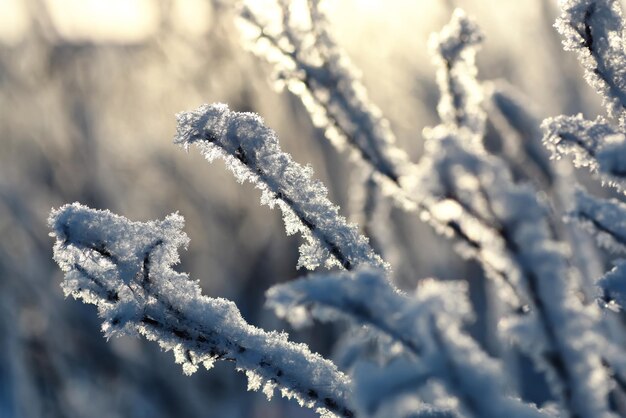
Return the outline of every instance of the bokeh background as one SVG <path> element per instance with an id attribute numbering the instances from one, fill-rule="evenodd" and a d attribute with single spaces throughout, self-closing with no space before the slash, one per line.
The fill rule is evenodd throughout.
<path id="1" fill-rule="evenodd" d="M 180 269 L 199 279 L 206 294 L 234 299 L 247 321 L 267 329 L 287 329 L 295 339 L 332 358 L 333 328 L 320 327 L 295 333 L 263 307 L 265 290 L 273 284 L 305 274 L 296 270 L 298 237 L 286 237 L 279 213 L 259 205 L 259 194 L 249 185 L 238 185 L 219 160 L 209 166 L 196 151 L 188 153 L 172 144 L 176 113 L 215 101 L 227 102 L 232 109 L 259 112 L 278 133 L 282 146 L 300 162 L 312 165 L 345 216 L 357 219 L 360 188 L 352 163 L 333 149 L 313 126 L 298 98 L 272 89 L 271 68 L 242 48 L 228 0 L 0 0 L 0 417 L 313 417 L 293 403 L 278 399 L 268 403 L 262 394 L 246 392 L 246 379 L 226 363 L 186 378 L 169 353 L 162 353 L 155 344 L 133 338 L 103 339 L 95 309 L 63 297 L 59 284 L 63 276 L 52 260 L 52 243 L 46 221 L 50 209 L 74 201 L 115 212 L 136 220 L 156 219 L 178 210 L 186 219 L 191 245 L 183 254 Z M 584 82 L 576 58 L 563 52 L 553 24 L 558 4 L 552 0 L 329 0 L 328 8 L 333 32 L 360 71 L 371 98 L 389 119 L 400 144 L 416 162 L 422 150 L 421 129 L 437 123 L 435 108 L 438 96 L 427 44 L 429 34 L 443 27 L 455 6 L 464 8 L 481 26 L 487 38 L 478 58 L 481 80 L 504 80 L 526 96 L 537 117 L 582 112 L 590 118 L 600 113 L 598 97 Z M 397 281 L 407 290 L 423 277 L 480 279 L 479 268 L 454 256 L 448 243 L 419 222 L 418 217 L 390 210 L 384 226 L 402 251 L 392 258 Z M 489 324 L 479 321 L 471 327 L 474 335 L 488 347 Z M 474 292 L 474 303 L 480 305 L 480 292 Z"/>

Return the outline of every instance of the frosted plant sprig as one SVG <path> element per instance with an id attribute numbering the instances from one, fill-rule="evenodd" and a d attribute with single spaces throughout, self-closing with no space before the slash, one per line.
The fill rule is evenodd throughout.
<path id="1" fill-rule="evenodd" d="M 548 374 L 552 391 L 569 415 L 579 417 L 609 416 L 607 398 L 610 378 L 604 370 L 591 379 L 590 374 L 597 370 L 603 370 L 601 357 L 598 353 L 596 344 L 604 338 L 596 329 L 598 312 L 592 308 L 588 309 L 576 298 L 572 284 L 566 280 L 570 275 L 570 267 L 555 241 L 545 207 L 540 203 L 533 189 L 514 185 L 508 168 L 500 160 L 486 154 L 481 140 L 484 134 L 484 126 L 467 119 L 467 115 L 474 115 L 481 120 L 484 116 L 480 95 L 475 96 L 475 103 L 466 96 L 477 86 L 473 45 L 481 40 L 476 31 L 459 11 L 432 43 L 440 64 L 442 97 L 447 100 L 439 113 L 444 125 L 426 132 L 427 142 L 425 156 L 420 165 L 421 190 L 435 199 L 453 201 L 458 208 L 488 227 L 485 231 L 496 231 L 497 240 L 492 244 L 487 244 L 490 251 L 479 251 L 478 261 L 482 263 L 494 259 L 506 265 L 502 291 L 511 289 L 516 298 L 506 298 L 507 302 L 517 304 L 516 315 L 511 318 L 510 334 Z M 457 67 L 460 81 L 454 84 L 449 81 L 454 74 L 449 69 L 463 50 L 469 59 Z M 523 306 L 527 303 L 530 313 L 524 314 Z M 573 343 L 573 336 L 579 337 L 579 342 Z"/>
<path id="2" fill-rule="evenodd" d="M 453 397 L 446 393 L 432 396 L 423 389 L 433 382 L 433 365 L 421 361 L 417 362 L 413 359 L 398 356 L 383 362 L 383 365 L 368 361 L 360 361 L 355 364 L 352 372 L 354 384 L 354 390 L 355 404 L 363 411 L 363 415 L 374 418 L 397 417 L 416 417 L 459 418 L 458 404 Z M 406 398 L 420 401 L 406 404 Z M 442 407 L 434 404 L 445 404 L 449 407 Z"/>
<path id="3" fill-rule="evenodd" d="M 448 199 L 455 202 L 470 216 L 482 223 L 488 228 L 493 228 L 494 224 L 488 209 L 484 204 L 474 205 L 476 190 L 470 190 L 470 195 L 464 196 L 464 188 L 458 187 L 455 177 L 479 177 L 475 171 L 478 164 L 468 164 L 468 172 L 462 173 L 465 167 L 453 158 L 447 158 L 447 147 L 437 143 L 437 132 L 450 132 L 463 131 L 458 136 L 468 140 L 474 148 L 473 152 L 477 154 L 483 153 L 482 139 L 485 134 L 485 124 L 486 114 L 482 107 L 483 98 L 482 89 L 477 79 L 477 69 L 475 63 L 475 55 L 483 37 L 477 25 L 460 9 L 455 9 L 450 22 L 439 32 L 431 35 L 430 48 L 434 60 L 438 67 L 437 77 L 441 98 L 437 109 L 443 126 L 437 128 L 424 130 L 427 138 L 426 155 L 422 160 L 418 169 L 422 180 L 426 175 L 424 167 L 434 160 L 446 166 L 451 160 L 457 172 L 450 172 L 447 167 L 433 167 L 439 178 L 439 185 L 443 189 L 434 195 L 441 199 Z M 473 182 L 474 188 L 481 187 L 480 181 Z M 445 133 L 440 140 L 445 141 Z M 421 185 L 420 190 L 426 185 Z"/>
<path id="4" fill-rule="evenodd" d="M 523 283 L 530 301 L 530 314 L 525 317 L 511 318 L 509 324 L 504 326 L 521 347 L 535 359 L 537 365 L 545 369 L 553 392 L 561 401 L 568 414 L 573 417 L 610 417 L 607 399 L 610 388 L 610 378 L 603 365 L 602 349 L 607 343 L 599 327 L 600 313 L 596 305 L 585 306 L 577 295 L 571 269 L 559 244 L 551 237 L 545 209 L 541 207 L 531 189 L 520 188 L 510 192 L 502 217 L 508 221 L 503 232 L 506 238 L 507 247 L 515 256 L 524 278 Z"/>
<path id="5" fill-rule="evenodd" d="M 493 223 L 500 237 L 478 261 L 495 259 L 505 264 L 507 288 L 500 286 L 502 292 L 511 287 L 518 299 L 505 298 L 513 307 L 518 306 L 517 315 L 507 319 L 503 328 L 548 374 L 552 390 L 572 416 L 595 417 L 607 413 L 606 397 L 608 389 L 608 375 L 597 370 L 602 368 L 602 359 L 597 348 L 603 344 L 604 338 L 598 330 L 598 312 L 595 306 L 585 307 L 575 294 L 569 265 L 557 242 L 553 238 L 548 220 L 548 211 L 539 201 L 532 188 L 513 184 L 507 169 L 497 158 L 476 152 L 469 142 L 458 138 L 463 132 L 450 133 L 445 126 L 430 132 L 428 154 L 432 165 L 429 172 L 437 173 L 422 184 L 436 197 L 451 187 L 458 190 L 457 195 L 464 196 L 466 205 L 477 209 Z M 515 303 L 527 304 L 528 313 L 524 314 L 524 309 Z M 595 374 L 592 382 L 590 376 L 593 370 Z"/>
<path id="6" fill-rule="evenodd" d="M 556 22 L 555 26 L 563 38 L 563 45 L 566 50 L 575 51 L 585 71 L 585 77 L 587 81 L 602 97 L 610 116 L 619 118 L 622 128 L 626 120 L 626 59 L 623 36 L 624 28 L 620 2 L 616 0 L 564 0 L 561 5 L 562 13 Z"/>
<path id="7" fill-rule="evenodd" d="M 281 151 L 275 133 L 265 126 L 261 118 L 253 114 L 231 112 L 225 104 L 205 105 L 195 111 L 179 113 L 178 118 L 178 130 L 175 142 L 185 146 L 196 144 L 209 161 L 217 157 L 224 158 L 239 181 L 251 180 L 263 191 L 262 202 L 271 206 L 277 204 L 283 212 L 288 233 L 301 232 L 307 241 L 307 245 L 302 247 L 299 265 L 312 269 L 321 264 L 331 266 L 340 262 L 343 267 L 350 269 L 362 264 L 382 267 L 385 263 L 372 251 L 365 238 L 359 235 L 356 226 L 347 223 L 344 218 L 338 215 L 337 208 L 326 199 L 326 188 L 319 182 L 311 179 L 311 170 L 297 164 L 286 154 Z M 450 218 L 425 197 L 420 203 L 420 207 L 431 224 L 441 232 L 452 235 L 463 248 L 464 254 L 472 254 L 497 238 L 481 226 L 480 221 L 466 216 Z M 492 271 L 502 271 L 497 260 L 493 259 L 488 268 Z"/>
<path id="8" fill-rule="evenodd" d="M 312 318 L 328 321 L 338 320 L 338 313 L 360 325 L 368 325 L 400 342 L 410 351 L 418 356 L 422 350 L 422 340 L 413 328 L 415 318 L 407 314 L 409 299 L 404 297 L 389 283 L 382 283 L 383 272 L 376 270 L 357 270 L 352 274 L 316 274 L 306 278 L 274 286 L 266 292 L 267 305 L 276 312 L 277 316 L 287 319 L 293 326 L 298 327 L 309 324 Z M 447 308 L 458 309 L 458 305 L 453 306 L 442 306 L 447 313 Z"/>
<path id="9" fill-rule="evenodd" d="M 497 153 L 510 167 L 516 179 L 531 182 L 541 189 L 548 190 L 555 188 L 555 183 L 559 177 L 550 160 L 549 155 L 542 143 L 542 133 L 539 127 L 539 121 L 533 113 L 532 107 L 524 96 L 512 86 L 500 80 L 496 82 L 483 83 L 485 99 L 484 104 L 486 110 L 488 122 L 493 129 L 487 129 L 487 133 L 493 132 L 498 136 L 500 148 Z"/>
<path id="10" fill-rule="evenodd" d="M 502 300 L 521 312 L 528 302 L 523 287 L 520 287 L 521 273 L 513 254 L 507 250 L 505 237 L 501 232 L 502 226 L 497 214 L 493 212 L 494 198 L 488 195 L 488 191 L 493 190 L 496 185 L 503 190 L 511 188 L 509 175 L 501 165 L 494 165 L 495 158 L 482 153 L 475 154 L 476 146 L 471 145 L 471 135 L 468 130 L 451 132 L 447 126 L 442 126 L 425 131 L 425 152 L 418 168 L 419 189 L 426 199 L 433 202 L 431 215 L 456 223 L 461 231 L 473 242 L 473 246 L 464 246 L 458 249 L 461 253 L 477 260 L 490 278 L 494 279 L 498 282 Z"/>
<path id="11" fill-rule="evenodd" d="M 588 167 L 592 173 L 606 184 L 614 187 L 622 191 L 626 191 L 626 161 L 622 156 L 626 154 L 626 136 L 601 116 L 592 121 L 585 120 L 582 115 L 573 116 L 566 116 L 562 115 L 544 120 L 542 127 L 544 134 L 544 144 L 552 154 L 553 158 L 559 159 L 565 156 L 572 156 L 574 165 L 578 167 Z"/>
<path id="12" fill-rule="evenodd" d="M 540 143 L 541 134 L 537 127 L 536 119 L 527 111 L 519 94 L 514 94 L 511 87 L 493 83 L 483 86 L 477 79 L 475 56 L 483 37 L 475 23 L 460 11 L 455 11 L 452 21 L 439 33 L 432 36 L 431 51 L 439 67 L 438 74 L 442 100 L 439 110 L 440 117 L 448 130 L 466 129 L 473 135 L 462 139 L 476 145 L 459 161 L 458 154 L 449 151 L 449 147 L 427 140 L 426 156 L 420 165 L 429 167 L 431 154 L 440 166 L 418 169 L 424 180 L 423 189 L 434 186 L 428 173 L 433 172 L 439 173 L 435 199 L 446 199 L 459 205 L 465 213 L 482 225 L 482 231 L 489 231 L 510 248 L 506 233 L 502 234 L 503 227 L 492 207 L 493 203 L 489 193 L 493 177 L 502 177 L 507 183 L 513 183 L 509 170 L 524 180 L 532 179 L 537 187 L 550 191 L 558 177 Z M 480 163 L 484 150 L 482 140 L 485 133 L 485 118 L 492 124 L 500 138 L 502 147 L 498 154 L 509 166 Z M 515 251 L 487 242 L 490 251 L 499 251 L 502 259 L 515 259 Z M 508 268 L 509 275 L 493 274 L 489 275 L 514 281 L 520 269 Z M 473 251 L 484 266 L 488 260 L 484 255 L 487 251 Z M 563 196 L 559 194 L 554 197 L 556 206 L 562 206 Z M 550 229 L 557 231 L 558 227 L 554 222 L 548 222 Z M 516 293 L 525 293 L 519 288 Z M 448 154 L 456 156 L 448 159 Z"/>
<path id="13" fill-rule="evenodd" d="M 575 195 L 575 207 L 568 214 L 566 219 L 579 223 L 594 235 L 599 245 L 611 251 L 622 255 L 626 254 L 626 204 L 615 199 L 601 199 L 593 196 L 578 188 Z"/>
<path id="14" fill-rule="evenodd" d="M 383 183 L 383 193 L 390 194 L 406 208 L 416 208 L 437 231 L 453 238 L 463 256 L 479 258 L 485 244 L 490 241 L 494 234 L 482 235 L 476 231 L 487 231 L 488 226 L 467 214 L 457 217 L 440 216 L 439 202 L 421 193 L 414 186 L 415 167 L 408 159 L 405 153 L 394 145 L 395 140 L 387 122 L 366 97 L 365 89 L 360 82 L 346 55 L 330 36 L 325 15 L 317 0 L 313 0 L 308 3 L 310 26 L 299 26 L 292 18 L 285 18 L 289 11 L 285 4 L 281 3 L 282 19 L 264 19 L 244 4 L 240 15 L 243 22 L 254 29 L 248 46 L 254 53 L 270 61 L 280 74 L 280 78 L 294 94 L 298 95 L 308 109 L 314 123 L 324 128 L 327 138 L 341 149 L 348 142 L 356 155 L 373 170 L 373 178 L 379 184 Z M 482 258 L 492 274 L 500 276 L 504 274 L 497 260 Z M 388 156 L 387 161 L 394 164 L 382 163 L 381 156 Z M 269 21 L 280 28 L 273 31 Z"/>
<path id="15" fill-rule="evenodd" d="M 548 139 L 546 146 L 542 143 L 545 138 L 532 106 L 522 94 L 506 82 L 498 81 L 485 87 L 488 100 L 487 108 L 488 120 L 494 129 L 487 129 L 487 135 L 494 134 L 498 136 L 500 148 L 495 152 L 506 164 L 510 168 L 514 181 L 532 184 L 537 190 L 544 191 L 553 213 L 561 213 L 569 208 L 576 189 L 568 165 L 557 165 L 556 147 L 560 148 L 559 153 L 575 152 L 576 144 L 568 144 L 564 140 L 562 145 L 555 145 Z M 556 237 L 567 241 L 571 248 L 572 253 L 569 259 L 581 273 L 583 277 L 583 289 L 589 298 L 593 298 L 591 279 L 597 277 L 600 264 L 590 238 L 574 224 L 562 225 L 554 215 L 547 218 Z M 498 138 L 486 138 L 485 143 L 492 142 Z"/>
<path id="16" fill-rule="evenodd" d="M 404 178 L 410 175 L 412 166 L 405 152 L 395 145 L 395 137 L 382 113 L 369 99 L 365 88 L 346 54 L 336 43 L 327 29 L 327 19 L 319 0 L 307 1 L 308 18 L 299 20 L 293 18 L 286 2 L 279 2 L 281 18 L 261 16 L 250 7 L 244 5 L 240 14 L 241 22 L 245 28 L 252 28 L 252 34 L 245 44 L 255 54 L 267 60 L 274 66 L 279 86 L 285 86 L 294 94 L 298 96 L 309 113 L 314 124 L 323 130 L 327 139 L 340 150 L 348 148 L 356 159 L 364 163 L 376 173 L 375 177 L 387 193 L 392 195 L 404 205 L 411 205 L 402 191 Z M 273 31 L 269 28 L 272 23 L 279 28 Z"/>
<path id="17" fill-rule="evenodd" d="M 466 237 L 470 245 L 463 245 L 459 247 L 464 254 L 476 259 L 484 268 L 488 276 L 498 278 L 504 297 L 518 313 L 522 313 L 529 302 L 516 249 L 507 231 L 510 227 L 501 212 L 513 194 L 508 192 L 515 189 L 509 170 L 498 159 L 487 156 L 482 142 L 485 131 L 484 89 L 477 79 L 475 56 L 483 37 L 477 25 L 460 10 L 456 10 L 449 24 L 431 38 L 431 52 L 438 66 L 438 82 L 442 97 L 438 109 L 443 125 L 433 129 L 425 130 L 426 141 L 425 154 L 417 169 L 419 197 L 420 202 L 427 202 L 427 219 L 445 216 L 457 226 L 459 235 Z M 527 118 L 521 117 L 517 103 L 504 94 L 497 94 L 492 85 L 490 92 L 495 97 L 493 106 L 509 117 L 506 121 L 523 130 Z M 528 160 L 537 160 L 536 150 L 527 148 Z M 544 160 L 535 164 L 541 171 L 546 171 Z M 448 229 L 435 226 L 439 231 Z"/>
<path id="18" fill-rule="evenodd" d="M 386 390 L 380 391 L 366 391 L 358 396 L 361 404 L 371 415 L 387 398 L 418 389 L 432 378 L 442 381 L 449 391 L 457 397 L 467 412 L 476 417 L 539 417 L 543 416 L 537 409 L 508 396 L 503 390 L 505 386 L 501 368 L 498 362 L 490 358 L 479 348 L 478 344 L 460 330 L 461 322 L 472 316 L 465 283 L 426 281 L 420 285 L 414 297 L 403 294 L 385 278 L 384 272 L 372 270 L 359 270 L 342 274 L 319 274 L 292 282 L 275 286 L 267 292 L 268 303 L 278 315 L 287 319 L 296 326 L 307 323 L 311 316 L 325 321 L 345 318 L 359 325 L 366 325 L 403 345 L 412 356 L 413 361 L 397 360 L 384 367 L 392 367 L 399 362 L 404 371 L 386 374 L 385 383 Z"/>
<path id="19" fill-rule="evenodd" d="M 338 266 L 349 270 L 362 265 L 384 267 L 385 263 L 370 247 L 366 238 L 360 235 L 356 226 L 347 222 L 338 212 L 338 208 L 328 200 L 325 185 L 312 178 L 312 169 L 298 164 L 287 154 L 281 150 L 275 133 L 265 125 L 260 117 L 251 113 L 231 112 L 225 104 L 204 105 L 193 111 L 178 113 L 178 124 L 175 142 L 185 147 L 196 145 L 209 162 L 219 157 L 224 160 L 239 182 L 249 181 L 262 191 L 261 202 L 271 207 L 277 206 L 281 209 L 288 234 L 301 233 L 307 242 L 301 246 L 299 265 L 313 270 L 321 264 L 327 267 Z"/>
<path id="20" fill-rule="evenodd" d="M 467 129 L 476 135 L 475 140 L 480 141 L 484 132 L 485 118 L 485 112 L 481 107 L 483 100 L 483 92 L 482 87 L 476 78 L 477 72 L 475 61 L 476 52 L 483 40 L 483 36 L 475 22 L 468 17 L 462 9 L 456 9 L 453 13 L 451 20 L 440 32 L 431 35 L 429 45 L 433 59 L 438 67 L 437 74 L 437 80 L 441 96 L 437 109 L 443 123 L 452 127 Z"/>
<path id="21" fill-rule="evenodd" d="M 248 376 L 248 389 L 262 389 L 269 399 L 278 388 L 284 397 L 296 398 L 302 406 L 346 417 L 355 416 L 348 403 L 351 391 L 349 378 L 343 374 L 329 361 L 309 351 L 306 345 L 289 342 L 285 333 L 267 332 L 246 323 L 234 303 L 225 299 L 203 296 L 197 282 L 190 279 L 187 274 L 174 271 L 171 266 L 179 261 L 177 247 L 186 246 L 189 240 L 182 230 L 184 221 L 180 215 L 174 214 L 161 221 L 133 222 L 107 211 L 94 210 L 76 203 L 52 211 L 49 220 L 55 239 L 54 258 L 66 275 L 62 285 L 64 293 L 96 306 L 103 321 L 102 329 L 107 337 L 129 334 L 145 336 L 148 340 L 155 341 L 165 350 L 174 352 L 176 362 L 182 364 L 185 374 L 192 374 L 202 364 L 210 369 L 216 360 L 231 361 Z"/>

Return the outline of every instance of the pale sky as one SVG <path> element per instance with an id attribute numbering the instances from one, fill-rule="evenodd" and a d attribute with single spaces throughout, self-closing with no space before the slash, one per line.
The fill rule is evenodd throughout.
<path id="1" fill-rule="evenodd" d="M 159 16 L 153 0 L 44 0 L 56 29 L 62 37 L 76 41 L 87 40 L 98 42 L 135 42 L 140 41 L 153 33 L 159 23 Z M 0 42 L 15 43 L 21 39 L 31 26 L 24 0 L 0 0 Z M 199 34 L 206 29 L 206 16 L 210 13 L 207 0 L 175 0 L 173 4 L 174 22 L 180 25 L 180 29 Z"/>
<path id="2" fill-rule="evenodd" d="M 79 41 L 110 42 L 124 43 L 140 41 L 153 34 L 159 23 L 159 13 L 154 0 L 42 0 L 48 7 L 51 19 L 59 35 L 66 39 Z M 427 15 L 432 16 L 440 7 L 442 0 L 420 0 L 419 5 L 413 0 L 342 0 L 329 2 L 333 17 L 340 22 L 349 22 L 358 19 L 377 21 L 391 19 L 403 25 L 409 18 L 412 28 Z M 18 42 L 30 28 L 30 20 L 25 0 L 0 0 L 0 42 L 14 44 Z M 174 0 L 172 4 L 173 22 L 179 30 L 201 35 L 207 28 L 210 0 Z M 336 29 L 352 28 L 353 24 L 341 25 Z M 426 15 L 423 10 L 429 10 Z"/>

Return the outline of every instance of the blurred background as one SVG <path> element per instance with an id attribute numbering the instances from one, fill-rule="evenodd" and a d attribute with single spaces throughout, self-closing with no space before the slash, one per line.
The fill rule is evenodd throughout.
<path id="1" fill-rule="evenodd" d="M 313 417 L 293 403 L 277 399 L 268 403 L 262 394 L 246 392 L 245 378 L 226 363 L 186 378 L 169 353 L 162 353 L 155 344 L 133 338 L 103 339 L 95 309 L 73 300 L 64 300 L 59 285 L 63 275 L 52 259 L 52 243 L 46 221 L 50 209 L 74 201 L 115 212 L 135 220 L 157 219 L 178 210 L 186 219 L 191 244 L 179 267 L 201 282 L 205 294 L 233 299 L 249 322 L 267 329 L 288 328 L 263 307 L 265 290 L 273 284 L 305 274 L 296 270 L 298 237 L 286 237 L 279 212 L 259 205 L 259 194 L 249 185 L 238 185 L 220 160 L 209 166 L 197 152 L 186 153 L 172 144 L 176 113 L 215 101 L 227 102 L 233 110 L 258 112 L 278 134 L 282 145 L 298 162 L 311 165 L 347 218 L 359 212 L 352 196 L 359 194 L 352 163 L 329 146 L 321 133 L 314 129 L 300 101 L 286 92 L 274 92 L 270 80 L 271 67 L 242 49 L 229 1 L 203 0 L 0 0 L 0 417 Z M 555 0 L 330 0 L 328 6 L 333 32 L 361 72 L 371 98 L 389 119 L 401 145 L 416 162 L 422 150 L 421 129 L 437 124 L 435 76 L 426 46 L 429 34 L 446 24 L 454 7 L 461 7 L 476 18 L 487 38 L 478 59 L 481 80 L 505 80 L 525 95 L 538 117 L 582 112 L 590 119 L 600 112 L 598 97 L 584 82 L 576 58 L 563 52 L 553 24 L 557 5 Z M 403 252 L 391 260 L 399 284 L 408 290 L 423 277 L 466 278 L 480 277 L 480 270 L 451 253 L 450 244 L 419 222 L 419 217 L 390 211 L 384 227 Z M 333 329 L 317 327 L 301 333 L 287 329 L 295 340 L 308 342 L 314 350 L 331 357 Z M 488 327 L 478 321 L 472 332 L 484 343 Z"/>

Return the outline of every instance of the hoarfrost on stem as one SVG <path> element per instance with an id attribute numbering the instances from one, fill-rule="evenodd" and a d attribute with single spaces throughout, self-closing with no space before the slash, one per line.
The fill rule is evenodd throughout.
<path id="1" fill-rule="evenodd" d="M 240 14 L 240 21 L 246 45 L 253 53 L 269 61 L 274 67 L 278 87 L 286 87 L 301 100 L 315 125 L 323 130 L 327 139 L 339 149 L 348 148 L 353 156 L 375 172 L 375 179 L 382 185 L 385 192 L 394 196 L 399 203 L 411 206 L 401 189 L 405 180 L 411 176 L 412 165 L 406 153 L 395 144 L 396 139 L 381 111 L 371 101 L 356 69 L 345 52 L 338 46 L 329 31 L 324 2 L 320 0 L 308 0 L 305 6 L 298 10 L 306 12 L 306 17 L 296 18 L 288 1 L 278 1 L 275 13 L 253 7 L 252 1 L 243 2 Z"/>
<path id="2" fill-rule="evenodd" d="M 483 237 L 490 231 L 498 231 L 493 235 L 495 239 L 482 243 L 478 259 L 489 274 L 491 266 L 498 266 L 499 297 L 515 308 L 513 314 L 503 320 L 501 329 L 510 337 L 546 371 L 554 394 L 562 400 L 564 410 L 574 411 L 581 417 L 597 417 L 607 413 L 606 397 L 610 378 L 603 370 L 600 349 L 605 341 L 598 329 L 598 312 L 596 306 L 584 306 L 575 294 L 572 272 L 560 244 L 552 236 L 547 209 L 530 186 L 513 184 L 506 166 L 498 159 L 480 152 L 467 141 L 462 140 L 464 132 L 451 133 L 446 126 L 430 131 L 427 145 L 442 152 L 427 151 L 430 172 L 438 173 L 423 184 L 436 196 L 454 195 L 459 214 L 462 210 L 492 226 L 486 230 L 477 229 L 474 233 Z"/>
<path id="3" fill-rule="evenodd" d="M 562 408 L 573 416 L 592 417 L 610 415 L 607 400 L 610 377 L 602 370 L 600 348 L 606 342 L 598 329 L 598 308 L 584 306 L 576 297 L 572 280 L 574 276 L 550 221 L 548 209 L 531 186 L 514 184 L 509 168 L 498 158 L 487 154 L 482 143 L 485 113 L 481 106 L 482 97 L 479 92 L 474 62 L 475 46 L 481 39 L 476 29 L 462 13 L 456 11 L 451 22 L 433 41 L 435 57 L 440 63 L 439 73 L 442 105 L 438 108 L 443 125 L 426 132 L 427 139 L 426 156 L 419 167 L 422 180 L 421 189 L 455 209 L 458 219 L 469 218 L 483 228 L 473 231 L 476 236 L 494 236 L 477 246 L 476 257 L 488 274 L 500 278 L 499 295 L 509 295 L 505 300 L 513 305 L 514 313 L 504 323 L 503 330 L 546 371 L 553 393 L 561 402 Z"/>
<path id="4" fill-rule="evenodd" d="M 575 167 L 588 167 L 591 172 L 606 184 L 614 187 L 621 191 L 626 191 L 626 159 L 622 158 L 626 151 L 626 139 L 625 135 L 608 122 L 604 117 L 600 116 L 592 121 L 585 120 L 582 115 L 566 116 L 562 115 L 544 120 L 542 127 L 544 134 L 544 143 L 555 159 L 559 159 L 565 156 L 571 156 Z"/>
<path id="5" fill-rule="evenodd" d="M 197 282 L 190 279 L 187 274 L 174 271 L 171 266 L 179 262 L 177 247 L 186 247 L 189 241 L 182 229 L 184 221 L 180 215 L 172 214 L 162 221 L 133 222 L 107 211 L 96 210 L 74 203 L 52 211 L 49 220 L 55 238 L 54 259 L 66 274 L 62 286 L 65 294 L 96 306 L 103 321 L 102 329 L 107 337 L 129 334 L 145 336 L 148 340 L 155 341 L 166 351 L 172 351 L 186 374 L 194 373 L 202 363 L 209 369 L 217 359 L 234 362 L 238 370 L 244 371 L 249 379 L 249 389 L 262 389 L 269 398 L 277 387 L 284 396 L 296 398 L 301 405 L 345 417 L 354 416 L 349 404 L 351 389 L 350 379 L 342 373 L 329 361 L 310 351 L 306 345 L 289 342 L 285 333 L 266 332 L 245 322 L 234 303 L 225 299 L 203 296 Z"/>
<path id="6" fill-rule="evenodd" d="M 433 58 L 438 67 L 437 80 L 441 96 L 437 109 L 443 123 L 452 127 L 467 129 L 475 135 L 475 139 L 480 141 L 484 132 L 485 114 L 481 107 L 483 100 L 483 88 L 477 80 L 477 69 L 475 63 L 476 52 L 483 39 L 478 27 L 461 9 L 456 9 L 453 13 L 451 21 L 439 32 L 432 35 L 429 44 Z"/>
<path id="7" fill-rule="evenodd" d="M 440 381 L 460 402 L 464 411 L 475 417 L 540 417 L 545 416 L 535 408 L 509 396 L 505 390 L 504 377 L 500 363 L 486 355 L 475 341 L 461 331 L 462 322 L 471 318 L 473 314 L 467 296 L 467 285 L 461 282 L 422 281 L 414 296 L 403 294 L 386 279 L 384 271 L 358 270 L 350 273 L 318 274 L 286 284 L 275 286 L 268 291 L 268 303 L 279 315 L 298 325 L 304 324 L 310 315 L 322 320 L 345 318 L 359 325 L 365 325 L 401 344 L 410 355 L 406 357 L 395 357 L 381 371 L 373 366 L 362 365 L 355 372 L 355 383 L 360 405 L 371 415 L 386 401 L 405 393 L 418 390 L 432 379 Z M 377 382 L 373 391 L 372 378 Z"/>
<path id="8" fill-rule="evenodd" d="M 575 51 L 585 71 L 585 77 L 587 81 L 602 97 L 609 115 L 619 119 L 622 128 L 626 122 L 626 56 L 624 50 L 624 26 L 620 2 L 616 0 L 564 0 L 561 5 L 562 13 L 554 25 L 563 37 L 563 44 L 566 50 Z"/>
<path id="9" fill-rule="evenodd" d="M 567 219 L 578 223 L 591 232 L 596 238 L 599 245 L 611 251 L 622 255 L 626 254 L 626 204 L 615 199 L 601 199 L 593 196 L 587 193 L 582 189 L 578 187 L 575 197 L 575 207 L 568 214 Z"/>
<path id="10" fill-rule="evenodd" d="M 288 234 L 301 233 L 307 242 L 300 247 L 301 256 L 298 265 L 312 270 L 321 265 L 328 267 L 338 266 L 349 270 L 362 265 L 384 267 L 385 263 L 371 248 L 366 238 L 359 234 L 356 225 L 347 222 L 343 216 L 339 215 L 338 208 L 328 200 L 325 185 L 312 178 L 312 169 L 294 162 L 291 156 L 281 150 L 275 133 L 264 125 L 263 121 L 257 114 L 233 112 L 224 104 L 204 105 L 193 111 L 178 113 L 178 126 L 175 142 L 186 148 L 196 144 L 209 162 L 219 157 L 224 160 L 239 182 L 249 181 L 262 191 L 261 202 L 271 207 L 278 206 L 282 212 Z"/>

